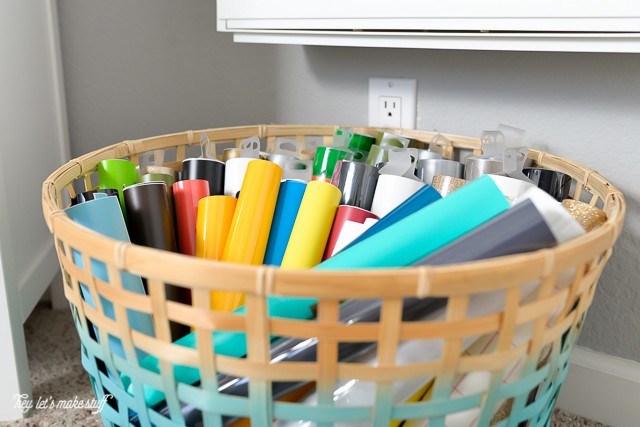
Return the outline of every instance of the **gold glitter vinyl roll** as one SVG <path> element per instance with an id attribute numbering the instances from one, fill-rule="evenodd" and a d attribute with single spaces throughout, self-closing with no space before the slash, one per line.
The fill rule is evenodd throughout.
<path id="1" fill-rule="evenodd" d="M 450 176 L 438 175 L 440 176 L 434 176 L 431 185 L 442 197 L 446 196 L 457 190 L 468 183 L 469 181 L 463 179 Z"/>
<path id="2" fill-rule="evenodd" d="M 562 201 L 562 206 L 567 209 L 574 219 L 576 219 L 587 232 L 592 230 L 603 224 L 607 220 L 607 216 L 605 212 L 597 208 L 586 203 L 570 199 L 566 199 Z"/>

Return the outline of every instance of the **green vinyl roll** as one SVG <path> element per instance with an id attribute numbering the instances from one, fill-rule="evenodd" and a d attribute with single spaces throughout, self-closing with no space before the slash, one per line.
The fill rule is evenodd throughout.
<path id="1" fill-rule="evenodd" d="M 368 268 L 387 268 L 407 266 L 412 264 L 508 209 L 510 204 L 489 176 L 478 179 L 446 197 L 427 206 L 357 244 L 344 250 L 315 267 L 322 270 L 338 270 Z"/>

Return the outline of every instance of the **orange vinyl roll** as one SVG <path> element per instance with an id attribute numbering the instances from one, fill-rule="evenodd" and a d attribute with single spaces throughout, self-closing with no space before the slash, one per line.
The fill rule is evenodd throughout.
<path id="1" fill-rule="evenodd" d="M 204 258 L 214 260 L 222 260 L 224 251 L 236 206 L 238 199 L 228 196 L 216 195 L 203 198 L 198 203 L 196 231 L 196 257 Z M 220 310 L 223 308 L 221 301 L 224 293 L 215 291 L 211 293 L 211 308 L 215 310 Z"/>
<path id="2" fill-rule="evenodd" d="M 261 265 L 263 262 L 283 171 L 281 167 L 271 162 L 263 160 L 254 160 L 249 163 L 240 192 L 222 259 L 224 261 L 245 264 Z M 226 292 L 222 302 L 223 311 L 232 311 L 244 304 L 244 295 L 240 293 Z"/>

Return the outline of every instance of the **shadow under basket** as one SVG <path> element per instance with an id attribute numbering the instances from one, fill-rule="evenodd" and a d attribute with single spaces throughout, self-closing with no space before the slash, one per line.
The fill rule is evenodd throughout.
<path id="1" fill-rule="evenodd" d="M 288 421 L 307 420 L 311 425 L 378 426 L 400 425 L 434 427 L 448 425 L 548 426 L 584 317 L 594 297 L 597 282 L 622 228 L 625 206 L 623 195 L 598 173 L 568 159 L 531 149 L 527 154 L 533 165 L 566 173 L 574 179 L 571 197 L 601 208 L 608 215 L 604 224 L 580 237 L 547 250 L 449 266 L 347 271 L 302 271 L 216 262 L 116 241 L 76 224 L 63 211 L 77 193 L 97 188 L 96 165 L 104 159 L 126 158 L 137 164 L 153 152 L 163 165 L 179 169 L 182 159 L 200 155 L 200 137 L 206 134 L 219 157 L 225 147 L 239 146 L 242 139 L 257 135 L 272 148 L 277 137 L 294 138 L 303 143 L 302 157 L 310 158 L 316 144 L 329 145 L 338 126 L 301 126 L 259 125 L 194 131 L 121 142 L 74 159 L 51 174 L 43 184 L 43 215 L 52 234 L 64 277 L 64 288 L 82 345 L 81 357 L 98 399 L 111 395 L 101 413 L 105 425 L 180 426 L 189 423 L 184 407 L 198 411 L 204 426 L 223 426 L 232 418 L 237 425 L 267 426 L 275 421 L 284 427 Z M 273 337 L 317 338 L 317 359 L 312 361 L 271 363 L 269 352 Z M 316 298 L 315 319 L 301 320 L 267 317 L 267 299 L 273 297 Z M 358 324 L 339 322 L 340 301 L 376 298 L 382 300 L 380 321 Z M 403 298 L 442 297 L 441 316 L 418 321 L 402 321 Z M 246 311 L 243 315 L 210 310 L 211 290 L 244 292 Z M 214 353 L 215 331 L 236 331 L 246 340 L 246 358 Z M 315 399 L 273 399 L 272 384 L 280 382 L 304 382 L 315 394 Z M 373 365 L 358 359 L 346 363 L 338 360 L 338 349 L 342 343 L 372 343 Z M 220 375 L 248 378 L 248 397 L 217 391 Z M 445 135 L 453 143 L 452 157 L 481 151 L 477 138 Z M 190 327 L 195 335 L 191 348 L 170 342 L 170 322 Z M 129 325 L 128 310 L 151 316 L 155 337 L 137 331 Z M 141 277 L 147 285 L 148 296 L 127 291 L 122 285 L 122 271 Z M 475 301 L 492 295 L 500 299 L 499 309 L 477 316 L 468 314 Z M 165 283 L 191 291 L 190 305 L 166 300 Z M 385 129 L 412 138 L 414 146 L 427 147 L 436 134 L 430 132 Z M 362 385 L 360 395 L 346 403 L 335 394 L 353 385 Z M 200 381 L 180 381 L 174 367 L 191 367 Z M 435 343 L 438 350 L 431 356 L 403 351 Z M 109 282 L 91 272 L 94 261 L 104 264 Z M 153 389 L 163 397 L 161 403 L 151 403 L 144 392 Z M 158 361 L 154 369 L 141 366 L 141 359 L 152 355 Z M 378 129 L 355 127 L 355 133 L 376 134 Z M 91 305 L 83 298 L 82 285 L 96 303 Z M 81 253 L 86 269 L 73 262 L 76 254 Z M 112 315 L 105 314 L 104 301 L 111 303 Z M 118 341 L 121 351 L 113 352 L 112 343 Z"/>

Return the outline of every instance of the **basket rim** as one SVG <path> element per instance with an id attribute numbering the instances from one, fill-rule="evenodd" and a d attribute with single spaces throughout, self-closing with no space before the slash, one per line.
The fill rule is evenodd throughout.
<path id="1" fill-rule="evenodd" d="M 507 268 L 513 265 L 537 265 L 547 274 L 558 273 L 559 260 L 576 264 L 585 258 L 585 248 L 590 247 L 592 257 L 613 247 L 622 230 L 626 208 L 623 194 L 596 171 L 574 161 L 529 147 L 529 156 L 539 166 L 556 163 L 569 165 L 581 174 L 570 174 L 577 182 L 582 182 L 588 190 L 596 189 L 603 200 L 607 219 L 603 225 L 575 239 L 551 248 L 532 252 L 449 265 L 393 268 L 319 271 L 315 270 L 283 270 L 276 267 L 246 265 L 203 259 L 118 241 L 100 234 L 72 221 L 56 203 L 56 194 L 69 183 L 61 185 L 60 181 L 66 179 L 70 182 L 93 168 L 101 160 L 107 158 L 125 158 L 158 148 L 158 144 L 176 140 L 184 146 L 198 143 L 200 135 L 213 133 L 218 136 L 228 135 L 230 140 L 250 134 L 262 137 L 289 136 L 302 133 L 306 135 L 323 135 L 345 126 L 301 125 L 253 125 L 188 131 L 120 142 L 79 156 L 62 165 L 48 176 L 42 186 L 43 214 L 50 232 L 55 236 L 59 233 L 72 241 L 77 249 L 100 246 L 112 254 L 116 267 L 154 279 L 153 271 L 140 266 L 138 261 L 151 258 L 154 263 L 177 263 L 189 265 L 199 270 L 208 269 L 225 272 L 237 279 L 245 292 L 260 294 L 281 293 L 277 290 L 286 290 L 288 294 L 296 294 L 293 284 L 300 281 L 322 283 L 327 279 L 344 281 L 347 287 L 367 295 L 371 293 L 357 284 L 351 284 L 354 278 L 373 275 L 377 278 L 388 276 L 397 280 L 400 287 L 389 292 L 394 295 L 438 294 L 437 289 L 430 288 L 429 284 L 436 276 L 445 281 L 454 274 L 459 278 L 461 271 L 477 272 L 488 269 Z M 355 132 L 370 130 L 392 132 L 427 142 L 438 133 L 425 131 L 353 126 Z M 480 139 L 450 134 L 442 134 L 453 142 L 455 148 L 479 150 Z M 74 231 L 83 233 L 84 239 L 73 239 Z M 261 286 L 260 290 L 256 285 L 256 276 L 268 279 L 257 281 Z M 206 288 L 212 287 L 203 281 L 199 286 Z M 171 281 L 164 273 L 161 279 Z M 286 282 L 279 285 L 271 286 L 274 282 Z"/>

